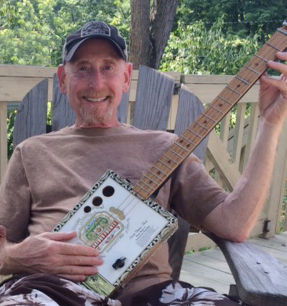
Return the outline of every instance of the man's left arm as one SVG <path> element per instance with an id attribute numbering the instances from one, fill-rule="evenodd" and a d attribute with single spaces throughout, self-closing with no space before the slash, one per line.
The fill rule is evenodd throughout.
<path id="1" fill-rule="evenodd" d="M 271 61 L 267 64 L 270 68 L 278 71 L 282 74 L 280 79 L 269 78 L 267 75 L 262 76 L 260 80 L 259 105 L 260 113 L 259 125 L 254 148 L 246 168 L 232 192 L 227 197 L 224 202 L 220 204 L 207 215 L 202 224 L 202 228 L 212 232 L 221 237 L 235 241 L 242 241 L 247 238 L 256 221 L 265 201 L 270 184 L 277 146 L 282 127 L 287 115 L 287 66 L 281 63 Z M 281 60 L 287 60 L 287 53 L 279 52 L 276 56 Z"/>

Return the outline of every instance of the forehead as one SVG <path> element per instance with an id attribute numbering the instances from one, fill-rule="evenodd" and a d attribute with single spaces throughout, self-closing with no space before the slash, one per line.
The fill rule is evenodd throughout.
<path id="1" fill-rule="evenodd" d="M 110 41 L 103 39 L 95 38 L 91 38 L 84 42 L 77 50 L 74 55 L 72 59 L 72 62 L 82 59 L 86 59 L 95 57 L 100 58 L 111 58 L 120 60 L 121 58 L 117 51 L 115 47 Z"/>

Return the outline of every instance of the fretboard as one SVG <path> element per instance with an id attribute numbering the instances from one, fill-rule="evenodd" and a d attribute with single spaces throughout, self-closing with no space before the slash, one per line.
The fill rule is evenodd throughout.
<path id="1" fill-rule="evenodd" d="M 173 144 L 143 176 L 133 189 L 141 198 L 146 199 L 150 197 L 157 192 L 170 176 L 223 118 L 231 109 L 247 92 L 256 82 L 264 72 L 268 69 L 267 64 L 269 60 L 276 60 L 276 52 L 283 51 L 287 48 L 287 23 L 284 22 L 283 27 L 279 28 L 251 59 L 247 64 L 243 66 L 239 72 L 209 105 L 202 114 L 195 119 L 195 120 Z"/>

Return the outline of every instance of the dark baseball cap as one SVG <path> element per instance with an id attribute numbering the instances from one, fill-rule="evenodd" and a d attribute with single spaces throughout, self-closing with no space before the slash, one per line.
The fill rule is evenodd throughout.
<path id="1" fill-rule="evenodd" d="M 91 38 L 101 38 L 109 40 L 114 46 L 118 52 L 121 57 L 126 61 L 127 59 L 127 52 L 126 45 L 125 41 L 120 34 L 117 28 L 100 21 L 91 21 L 86 24 L 79 30 L 67 36 L 63 47 L 63 51 L 62 55 L 63 61 L 70 62 L 74 54 L 81 44 L 87 40 Z"/>

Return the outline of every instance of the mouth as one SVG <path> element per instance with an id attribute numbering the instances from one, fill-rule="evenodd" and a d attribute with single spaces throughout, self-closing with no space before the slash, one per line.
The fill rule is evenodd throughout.
<path id="1" fill-rule="evenodd" d="M 94 98 L 83 96 L 83 99 L 87 101 L 87 102 L 94 103 L 98 103 L 107 101 L 109 98 L 109 96 L 107 96 L 100 98 Z"/>

